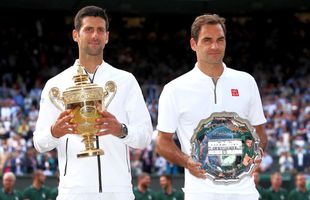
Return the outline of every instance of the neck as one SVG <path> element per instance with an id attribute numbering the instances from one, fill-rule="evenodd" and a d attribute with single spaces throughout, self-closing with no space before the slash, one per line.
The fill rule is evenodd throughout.
<path id="1" fill-rule="evenodd" d="M 280 188 L 281 187 L 272 187 L 273 191 L 278 192 Z"/>
<path id="2" fill-rule="evenodd" d="M 305 191 L 306 193 L 306 187 L 299 187 L 298 190 L 304 193 Z"/>
<path id="3" fill-rule="evenodd" d="M 13 188 L 4 188 L 4 192 L 8 194 L 11 194 L 13 192 Z"/>
<path id="4" fill-rule="evenodd" d="M 140 185 L 138 185 L 138 190 L 143 193 L 147 190 L 147 187 Z"/>
<path id="5" fill-rule="evenodd" d="M 33 187 L 37 189 L 38 190 L 41 188 L 42 184 L 40 182 L 36 181 L 34 182 L 33 183 Z"/>
<path id="6" fill-rule="evenodd" d="M 102 55 L 101 57 L 95 56 L 85 56 L 87 57 L 80 56 L 79 59 L 80 64 L 86 69 L 88 73 L 94 73 L 97 67 L 97 66 L 102 64 L 103 60 Z"/>
<path id="7" fill-rule="evenodd" d="M 197 66 L 198 64 L 198 67 L 203 73 L 212 78 L 219 78 L 222 74 L 224 70 L 224 67 L 222 63 L 218 64 L 205 64 L 201 62 L 198 61 Z"/>
<path id="8" fill-rule="evenodd" d="M 169 196 L 172 192 L 172 186 L 168 185 L 170 186 L 167 186 L 165 189 L 165 193 L 169 194 Z"/>

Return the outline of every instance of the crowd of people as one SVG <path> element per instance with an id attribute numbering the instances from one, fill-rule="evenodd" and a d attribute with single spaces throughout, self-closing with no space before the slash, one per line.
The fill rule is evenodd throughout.
<path id="1" fill-rule="evenodd" d="M 301 15 L 292 14 L 259 16 L 254 14 L 247 16 L 225 16 L 228 20 L 227 25 L 232 27 L 227 34 L 228 43 L 225 62 L 234 68 L 246 71 L 253 75 L 257 81 L 261 93 L 264 111 L 267 121 L 265 126 L 268 139 L 268 147 L 264 154 L 260 168 L 261 173 L 269 173 L 276 171 L 293 173 L 302 172 L 310 172 L 310 153 L 309 149 L 310 139 L 310 64 L 309 34 L 309 20 Z M 15 26 L 14 23 L 6 22 L 6 29 L 1 29 L 0 70 L 1 75 L 0 96 L 0 173 L 12 172 L 19 176 L 32 173 L 38 169 L 42 170 L 45 176 L 54 176 L 58 170 L 57 156 L 56 151 L 40 154 L 34 150 L 32 136 L 38 116 L 39 105 L 41 93 L 46 80 L 73 64 L 75 51 L 70 36 L 72 27 L 68 25 L 68 17 L 64 14 L 52 18 L 42 13 L 35 17 L 31 15 L 20 20 L 20 26 Z M 189 29 L 192 16 L 184 15 L 177 16 L 139 17 L 126 18 L 112 15 L 113 25 L 111 29 L 111 44 L 107 44 L 106 51 L 108 62 L 120 68 L 133 73 L 141 86 L 151 117 L 154 129 L 154 139 L 156 135 L 158 100 L 164 84 L 188 70 L 195 63 L 194 56 L 189 47 Z M 169 174 L 175 175 L 183 173 L 183 169 L 170 163 L 156 153 L 154 147 L 157 140 L 153 139 L 152 144 L 143 150 L 131 149 L 131 167 L 133 176 L 137 176 L 143 172 L 156 175 Z"/>
<path id="2" fill-rule="evenodd" d="M 12 172 L 7 172 L 3 175 L 2 180 L 3 189 L 0 192 L 0 199 L 4 199 L 29 200 L 33 199 L 52 200 L 56 200 L 58 192 L 57 186 L 51 188 L 46 186 L 46 177 L 42 170 L 35 170 L 33 173 L 32 184 L 21 190 L 16 189 L 16 175 Z M 253 175 L 256 187 L 259 192 L 259 200 L 273 200 L 277 199 L 286 200 L 302 200 L 309 199 L 310 195 L 310 191 L 307 190 L 306 177 L 305 173 L 298 173 L 295 177 L 294 182 L 294 186 L 290 189 L 285 188 L 283 184 L 280 172 L 276 171 L 271 174 L 269 182 L 271 186 L 267 187 L 262 187 L 260 183 L 260 172 L 254 172 Z M 152 181 L 151 175 L 145 172 L 143 172 L 138 175 L 137 182 L 133 189 L 136 200 L 184 200 L 184 193 L 179 189 L 175 188 L 172 175 L 165 174 L 159 175 L 159 182 L 160 188 L 158 191 L 151 188 Z"/>

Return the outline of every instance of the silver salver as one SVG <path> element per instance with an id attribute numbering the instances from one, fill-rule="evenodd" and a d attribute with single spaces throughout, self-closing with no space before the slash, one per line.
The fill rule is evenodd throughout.
<path id="1" fill-rule="evenodd" d="M 255 160 L 261 158 L 261 152 L 259 146 L 260 140 L 256 133 L 254 128 L 250 125 L 249 121 L 241 118 L 235 112 L 217 112 L 219 113 L 214 113 L 209 117 L 200 121 L 191 139 L 191 156 L 194 161 L 201 163 L 201 168 L 204 169 L 208 178 L 212 179 L 214 183 L 223 184 L 235 183 L 240 181 L 245 175 L 250 175 L 256 165 Z"/>

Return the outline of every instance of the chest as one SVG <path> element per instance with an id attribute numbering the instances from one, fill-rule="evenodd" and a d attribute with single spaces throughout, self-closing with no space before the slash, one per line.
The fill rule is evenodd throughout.
<path id="1" fill-rule="evenodd" d="M 201 82 L 201 83 L 182 88 L 175 96 L 176 105 L 179 116 L 180 123 L 189 125 L 197 124 L 201 119 L 205 119 L 209 117 L 212 113 L 217 112 L 236 112 L 239 116 L 243 118 L 247 118 L 251 101 L 250 89 L 246 86 L 241 83 L 236 83 L 232 81 L 223 81 L 219 80 L 215 85 L 213 82 Z"/>

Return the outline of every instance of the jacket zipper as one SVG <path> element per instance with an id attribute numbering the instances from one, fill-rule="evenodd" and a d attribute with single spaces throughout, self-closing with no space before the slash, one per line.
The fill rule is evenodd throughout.
<path id="1" fill-rule="evenodd" d="M 98 172 L 98 180 L 99 186 L 98 190 L 99 188 L 99 193 L 102 193 L 102 181 L 101 166 L 101 162 L 100 155 L 97 155 Z M 85 72 L 88 76 L 90 83 L 94 83 L 94 79 L 98 68 L 99 68 L 99 64 L 96 68 L 95 73 L 94 71 L 92 79 L 91 76 L 90 78 L 88 71 L 84 69 Z M 96 136 L 96 148 L 99 149 L 100 147 L 99 142 L 99 138 L 100 137 Z"/>
<path id="2" fill-rule="evenodd" d="M 217 104 L 217 97 L 216 88 L 218 80 L 218 78 L 212 78 L 212 80 L 214 84 L 214 103 Z"/>
<path id="3" fill-rule="evenodd" d="M 215 84 L 214 93 L 214 101 L 216 105 L 217 103 L 217 97 L 216 90 L 216 86 Z"/>
<path id="4" fill-rule="evenodd" d="M 98 172 L 98 176 L 99 188 L 99 193 L 102 193 L 102 182 L 101 167 L 101 162 L 100 155 L 97 155 Z M 100 137 L 96 136 L 96 147 L 97 149 L 101 148 L 99 146 L 99 138 Z"/>
<path id="5" fill-rule="evenodd" d="M 129 146 L 125 145 L 126 151 L 126 161 L 127 165 L 129 174 L 131 172 L 129 163 L 128 159 L 129 161 L 128 156 L 128 147 Z"/>
<path id="6" fill-rule="evenodd" d="M 68 152 L 68 137 L 66 140 L 65 156 L 66 162 L 65 163 L 64 176 L 66 176 L 67 169 L 68 157 L 67 152 L 68 154 L 67 150 Z"/>

